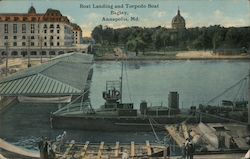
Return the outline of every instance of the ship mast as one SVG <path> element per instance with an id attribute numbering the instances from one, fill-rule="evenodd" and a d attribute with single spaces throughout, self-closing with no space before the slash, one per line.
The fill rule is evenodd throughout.
<path id="1" fill-rule="evenodd" d="M 122 59 L 121 64 L 121 74 L 120 81 L 121 79 L 120 84 L 120 101 L 122 104 L 122 96 L 123 82 L 123 64 L 124 66 L 123 61 Z"/>
<path id="2" fill-rule="evenodd" d="M 248 127 L 250 131 L 250 70 L 249 68 L 248 81 Z"/>

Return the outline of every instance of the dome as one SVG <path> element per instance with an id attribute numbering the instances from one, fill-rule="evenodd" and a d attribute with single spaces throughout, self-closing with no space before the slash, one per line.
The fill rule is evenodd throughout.
<path id="1" fill-rule="evenodd" d="M 47 16 L 62 16 L 61 12 L 58 10 L 49 8 L 49 10 L 48 8 L 45 14 Z"/>
<path id="2" fill-rule="evenodd" d="M 178 12 L 176 16 L 174 18 L 173 16 L 172 23 L 172 28 L 175 29 L 184 29 L 185 27 L 185 19 L 181 16 L 180 11 L 178 8 Z"/>
<path id="3" fill-rule="evenodd" d="M 36 11 L 34 7 L 32 6 L 31 6 L 28 11 L 28 14 L 36 14 Z"/>

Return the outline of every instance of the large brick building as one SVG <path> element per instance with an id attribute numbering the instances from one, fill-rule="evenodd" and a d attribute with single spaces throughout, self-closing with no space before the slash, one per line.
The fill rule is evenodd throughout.
<path id="1" fill-rule="evenodd" d="M 71 23 L 67 17 L 62 15 L 60 11 L 53 9 L 49 9 L 44 13 L 36 13 L 35 7 L 31 6 L 28 11 L 28 13 L 8 13 L 0 14 L 0 56 L 6 56 L 7 51 L 9 56 L 20 57 L 28 55 L 32 57 L 41 56 L 52 56 L 74 51 L 83 52 L 87 52 L 87 46 L 81 45 L 80 43 L 82 36 L 82 31 L 80 27 L 76 24 Z"/>

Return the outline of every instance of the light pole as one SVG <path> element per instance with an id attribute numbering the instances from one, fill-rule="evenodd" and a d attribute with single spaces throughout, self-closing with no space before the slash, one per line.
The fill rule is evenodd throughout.
<path id="1" fill-rule="evenodd" d="M 42 63 L 42 46 L 43 40 L 42 36 L 38 36 L 39 40 L 40 52 L 40 63 Z"/>
<path id="2" fill-rule="evenodd" d="M 8 52 L 9 46 L 9 42 L 5 42 L 6 56 L 6 67 L 5 74 L 7 77 L 8 73 Z"/>
<path id="3" fill-rule="evenodd" d="M 30 36 L 27 37 L 28 43 L 27 53 L 28 55 L 28 65 L 26 66 L 31 67 L 30 58 L 30 49 L 31 41 Z"/>

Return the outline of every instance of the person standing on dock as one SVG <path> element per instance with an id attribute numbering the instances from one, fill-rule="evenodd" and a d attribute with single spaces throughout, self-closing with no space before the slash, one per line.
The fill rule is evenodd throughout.
<path id="1" fill-rule="evenodd" d="M 38 143 L 38 146 L 40 154 L 40 159 L 44 159 L 43 146 L 44 148 L 44 137 L 41 137 L 41 139 Z"/>
<path id="2" fill-rule="evenodd" d="M 62 145 L 65 143 L 66 137 L 66 131 L 64 131 L 62 135 L 58 135 L 56 138 L 56 140 L 59 144 L 58 145 L 58 150 L 60 153 Z"/>
<path id="3" fill-rule="evenodd" d="M 185 143 L 183 143 L 182 150 L 182 158 L 185 159 L 186 159 L 186 148 Z"/>
<path id="4" fill-rule="evenodd" d="M 187 159 L 193 159 L 194 147 L 192 142 L 189 138 L 189 141 L 187 145 Z"/>

